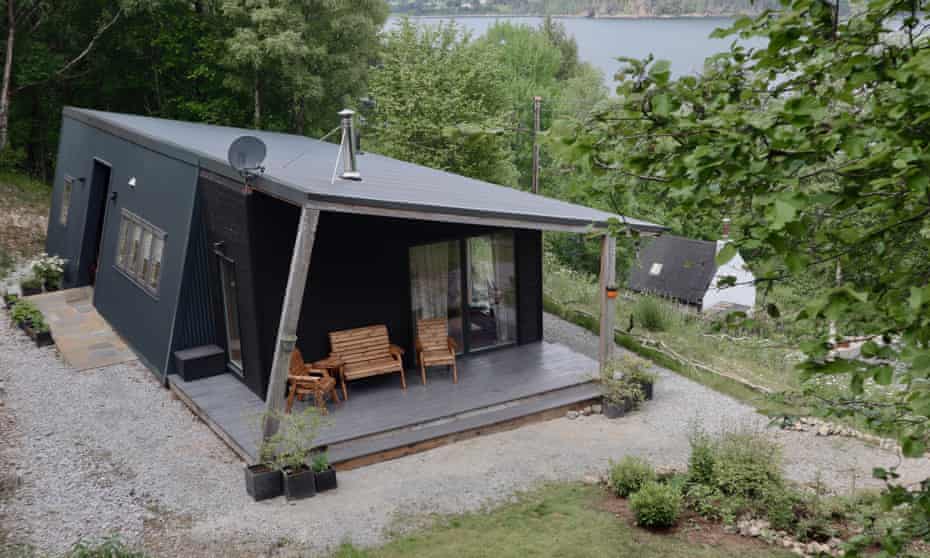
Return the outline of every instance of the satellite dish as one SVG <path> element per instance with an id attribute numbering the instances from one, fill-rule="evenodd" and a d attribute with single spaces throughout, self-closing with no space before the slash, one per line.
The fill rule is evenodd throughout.
<path id="1" fill-rule="evenodd" d="M 267 154 L 267 149 L 263 141 L 256 137 L 252 136 L 241 136 L 232 142 L 228 151 L 228 162 L 239 173 L 244 176 L 248 176 L 260 173 L 264 171 L 262 164 Z"/>

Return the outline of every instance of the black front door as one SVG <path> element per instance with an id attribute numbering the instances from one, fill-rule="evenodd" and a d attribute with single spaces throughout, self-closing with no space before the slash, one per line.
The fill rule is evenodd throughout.
<path id="1" fill-rule="evenodd" d="M 80 285 L 89 284 L 93 285 L 95 281 L 103 238 L 104 225 L 106 218 L 111 176 L 111 169 L 109 165 L 95 159 L 93 165 L 87 210 L 83 235 L 77 282 Z"/>

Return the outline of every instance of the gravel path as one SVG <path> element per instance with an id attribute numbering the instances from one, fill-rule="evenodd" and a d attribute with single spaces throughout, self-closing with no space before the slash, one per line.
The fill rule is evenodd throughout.
<path id="1" fill-rule="evenodd" d="M 241 464 L 221 442 L 139 364 L 120 365 L 78 373 L 65 367 L 52 348 L 38 350 L 3 317 L 0 321 L 0 420 L 0 430 L 0 461 L 12 461 L 21 485 L 10 500 L 0 497 L 0 536 L 5 529 L 11 538 L 57 553 L 81 537 L 98 537 L 113 533 L 160 556 L 291 556 L 303 551 L 315 556 L 347 539 L 361 545 L 380 544 L 391 531 L 418 526 L 428 514 L 473 510 L 545 480 L 575 479 L 602 472 L 610 461 L 626 454 L 644 455 L 658 465 L 682 465 L 687 458 L 689 424 L 699 419 L 708 430 L 737 426 L 764 429 L 766 421 L 747 406 L 676 375 L 665 372 L 656 387 L 656 399 L 631 416 L 613 422 L 597 416 L 555 420 L 446 446 L 432 451 L 340 474 L 340 490 L 290 505 L 281 499 L 254 504 L 244 493 Z M 868 477 L 871 467 L 895 464 L 895 455 L 846 438 L 817 438 L 808 433 L 769 431 L 784 446 L 788 476 L 806 483 L 818 477 L 838 491 L 873 483 Z M 545 319 L 545 338 L 562 342 L 582 352 L 596 354 L 596 338 L 579 328 L 548 315 Z M 905 480 L 916 481 L 927 474 L 927 460 L 908 460 L 901 469 Z"/>

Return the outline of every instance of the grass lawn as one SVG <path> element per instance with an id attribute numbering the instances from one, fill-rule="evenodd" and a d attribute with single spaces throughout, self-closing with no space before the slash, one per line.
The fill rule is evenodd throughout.
<path id="1" fill-rule="evenodd" d="M 571 558 L 594 557 L 598 558 L 634 556 L 638 558 L 663 557 L 711 558 L 737 556 L 748 558 L 784 558 L 792 555 L 756 541 L 725 535 L 715 538 L 685 525 L 668 534 L 655 534 L 630 525 L 628 521 L 604 509 L 606 494 L 601 488 L 571 484 L 557 484 L 521 496 L 518 501 L 484 513 L 474 513 L 441 519 L 437 524 L 422 531 L 400 536 L 384 546 L 368 550 L 360 550 L 346 543 L 333 558 L 450 557 L 466 558 L 490 557 L 499 558 L 548 557 Z"/>

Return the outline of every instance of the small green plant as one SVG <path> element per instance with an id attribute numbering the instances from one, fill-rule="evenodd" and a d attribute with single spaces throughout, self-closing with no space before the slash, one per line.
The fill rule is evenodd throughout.
<path id="1" fill-rule="evenodd" d="M 674 526 L 677 521 L 680 512 L 682 500 L 681 494 L 675 487 L 655 482 L 648 482 L 630 496 L 630 507 L 634 515 L 637 525 L 648 528 L 666 528 Z"/>
<path id="2" fill-rule="evenodd" d="M 624 376 L 628 381 L 638 384 L 654 384 L 657 379 L 658 375 L 651 370 L 651 363 L 645 359 L 628 351 L 623 351 L 618 359 L 619 364 L 622 368 Z"/>
<path id="3" fill-rule="evenodd" d="M 29 290 L 34 290 L 38 289 L 41 290 L 43 283 L 42 279 L 34 275 L 31 275 L 21 280 L 20 286 L 24 291 Z"/>
<path id="4" fill-rule="evenodd" d="M 684 490 L 684 502 L 686 507 L 708 520 L 715 521 L 719 521 L 723 520 L 722 505 L 725 497 L 720 491 L 713 487 L 702 484 L 688 484 Z"/>
<path id="5" fill-rule="evenodd" d="M 689 483 L 704 485 L 716 489 L 716 481 L 714 475 L 715 451 L 715 441 L 698 425 L 694 425 L 689 437 L 690 451 L 688 469 Z"/>
<path id="6" fill-rule="evenodd" d="M 739 496 L 752 500 L 762 500 L 771 490 L 783 487 L 780 448 L 773 442 L 757 434 L 746 432 L 730 432 L 722 435 L 715 448 L 713 474 L 716 485 L 724 494 Z"/>
<path id="7" fill-rule="evenodd" d="M 278 423 L 278 428 L 275 434 L 267 440 L 274 455 L 274 468 L 286 471 L 297 471 L 307 467 L 307 460 L 315 447 L 315 441 L 323 424 L 323 420 L 318 409 L 313 406 L 307 406 L 303 411 L 290 413 L 276 412 L 266 416 L 266 420 L 270 417 Z"/>
<path id="8" fill-rule="evenodd" d="M 616 463 L 611 463 L 609 475 L 609 483 L 611 488 L 618 497 L 627 497 L 640 489 L 643 485 L 656 479 L 655 469 L 644 459 L 632 456 L 627 456 Z"/>
<path id="9" fill-rule="evenodd" d="M 16 302 L 10 311 L 11 319 L 15 322 L 20 324 L 27 323 L 35 327 L 41 325 L 45 324 L 42 314 L 34 304 L 27 300 L 21 299 Z"/>
<path id="10" fill-rule="evenodd" d="M 640 296 L 635 303 L 632 312 L 634 326 L 639 326 L 651 332 L 664 332 L 669 330 L 675 322 L 674 310 L 667 304 L 653 296 Z"/>
<path id="11" fill-rule="evenodd" d="M 313 455 L 311 462 L 311 469 L 316 473 L 320 473 L 325 471 L 329 469 L 330 465 L 327 452 L 318 452 Z"/>
<path id="12" fill-rule="evenodd" d="M 88 542 L 82 541 L 74 545 L 64 556 L 66 558 L 145 558 L 144 553 L 131 550 L 116 538 L 112 538 L 97 542 Z"/>
<path id="13" fill-rule="evenodd" d="M 644 393 L 641 384 L 630 380 L 628 376 L 622 359 L 615 359 L 610 362 L 602 370 L 598 380 L 601 386 L 602 396 L 607 402 L 618 405 L 623 405 L 625 401 L 631 401 L 635 407 L 644 400 Z"/>
<path id="14" fill-rule="evenodd" d="M 31 270 L 40 283 L 53 287 L 59 287 L 62 279 L 66 260 L 62 258 L 42 253 L 31 261 Z"/>

